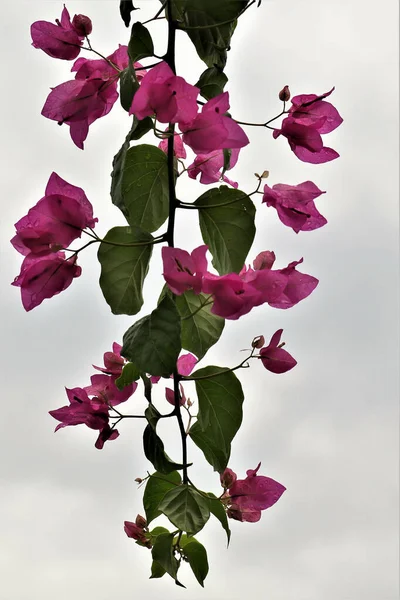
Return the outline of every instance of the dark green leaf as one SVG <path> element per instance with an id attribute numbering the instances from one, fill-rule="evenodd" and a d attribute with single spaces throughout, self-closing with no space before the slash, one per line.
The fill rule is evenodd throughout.
<path id="1" fill-rule="evenodd" d="M 125 334 L 123 340 L 122 356 L 135 363 L 139 369 L 152 375 L 159 375 L 167 378 L 176 369 L 176 363 L 181 347 L 180 335 L 181 331 L 180 317 L 174 302 L 166 295 L 156 309 L 148 316 L 141 319 L 131 326 Z"/>
<path id="2" fill-rule="evenodd" d="M 199 213 L 199 221 L 203 240 L 208 245 L 213 258 L 213 265 L 221 275 L 233 272 L 238 272 L 242 269 L 255 236 L 255 206 L 249 197 L 239 190 L 231 189 L 226 186 L 221 186 L 208 191 L 196 200 L 195 205 L 200 208 Z"/>
<path id="3" fill-rule="evenodd" d="M 149 423 L 144 430 L 143 439 L 144 453 L 146 457 L 153 465 L 156 470 L 164 474 L 168 474 L 178 469 L 182 469 L 183 465 L 170 460 L 164 449 L 164 445 L 161 439 L 156 432 L 156 427 L 161 414 L 158 411 L 154 406 L 150 405 L 145 411 L 145 415 Z"/>
<path id="4" fill-rule="evenodd" d="M 130 19 L 131 17 L 130 13 L 135 10 L 137 10 L 138 9 L 133 6 L 133 4 L 132 0 L 120 0 L 120 13 L 121 17 L 124 22 L 125 26 L 128 27 L 130 23 Z"/>
<path id="5" fill-rule="evenodd" d="M 192 537 L 181 536 L 180 546 L 188 560 L 192 570 L 197 580 L 202 587 L 204 587 L 204 579 L 206 578 L 209 569 L 206 550 L 204 546 Z"/>
<path id="6" fill-rule="evenodd" d="M 129 112 L 132 102 L 134 95 L 139 88 L 139 83 L 138 83 L 132 66 L 130 65 L 120 73 L 120 79 L 119 77 L 120 87 L 120 98 L 121 106 L 128 112 Z"/>
<path id="7" fill-rule="evenodd" d="M 137 124 L 135 128 L 131 131 L 130 136 L 131 141 L 140 139 L 142 137 L 147 133 L 153 129 L 153 121 L 150 117 L 146 117 L 142 120 L 137 120 Z"/>
<path id="8" fill-rule="evenodd" d="M 136 381 L 140 378 L 140 372 L 137 368 L 133 363 L 129 362 L 123 368 L 121 375 L 116 379 L 115 383 L 118 389 L 121 390 L 125 387 Z"/>
<path id="9" fill-rule="evenodd" d="M 166 572 L 166 570 L 157 562 L 153 560 L 152 562 L 150 579 L 157 578 L 161 578 Z"/>
<path id="10" fill-rule="evenodd" d="M 152 251 L 152 236 L 138 228 L 128 227 L 116 227 L 110 230 L 106 235 L 98 250 L 98 259 L 101 265 L 100 286 L 106 301 L 114 314 L 121 314 L 134 315 L 141 309 L 143 302 L 142 290 L 144 281 L 147 274 Z M 145 245 L 129 246 L 136 243 L 149 242 Z M 115 243 L 121 245 L 111 245 Z"/>
<path id="11" fill-rule="evenodd" d="M 147 144 L 142 144 L 125 150 L 114 159 L 112 194 L 112 201 L 123 213 L 129 223 L 149 232 L 155 231 L 164 223 L 168 216 L 169 208 L 168 171 L 166 154 L 158 148 Z M 118 165 L 114 164 L 118 156 Z"/>
<path id="12" fill-rule="evenodd" d="M 153 561 L 157 562 L 179 585 L 183 585 L 177 581 L 177 573 L 179 566 L 179 564 L 173 553 L 173 547 L 174 535 L 169 533 L 163 533 L 158 535 L 152 549 L 152 553 Z"/>
<path id="13" fill-rule="evenodd" d="M 181 483 L 181 478 L 178 472 L 174 471 L 167 475 L 157 472 L 151 475 L 147 482 L 143 497 L 143 503 L 146 514 L 146 517 L 148 524 L 160 515 L 162 513 L 158 509 L 159 505 L 166 493 Z"/>
<path id="14" fill-rule="evenodd" d="M 222 70 L 214 66 L 205 70 L 200 77 L 199 81 L 196 83 L 196 87 L 200 88 L 200 92 L 203 97 L 208 100 L 222 93 L 227 82 L 228 78 Z"/>
<path id="15" fill-rule="evenodd" d="M 231 442 L 236 434 L 242 422 L 242 404 L 244 399 L 241 384 L 233 372 L 223 372 L 227 369 L 210 365 L 191 374 L 195 380 L 199 406 L 197 421 L 189 431 L 189 435 L 195 443 L 203 452 L 207 461 L 220 473 L 226 468 L 229 460 L 231 448 Z M 211 375 L 216 375 L 210 378 L 199 379 Z"/>
<path id="16" fill-rule="evenodd" d="M 182 330 L 181 335 L 182 347 L 196 355 L 199 360 L 202 359 L 210 347 L 216 343 L 220 337 L 224 328 L 225 320 L 211 313 L 211 305 L 207 305 L 198 310 L 200 306 L 204 303 L 207 297 L 205 294 L 196 295 L 190 290 L 179 296 L 176 297 L 176 306 L 182 318 L 181 325 Z"/>
<path id="17" fill-rule="evenodd" d="M 230 540 L 231 535 L 231 531 L 228 524 L 228 520 L 226 512 L 220 500 L 212 493 L 208 493 L 209 499 L 210 497 L 209 503 L 210 511 L 220 522 L 222 527 L 225 531 L 227 535 L 228 545 Z"/>
<path id="18" fill-rule="evenodd" d="M 131 32 L 131 37 L 128 46 L 128 53 L 130 58 L 133 63 L 147 57 L 154 56 L 154 48 L 151 36 L 147 28 L 139 22 L 133 24 Z"/>
<path id="19" fill-rule="evenodd" d="M 236 26 L 236 20 L 240 13 L 246 6 L 249 0 L 173 0 L 173 17 L 183 21 L 182 28 L 189 27 L 194 29 L 187 29 L 187 33 L 193 43 L 200 58 L 210 67 L 216 65 L 221 68 L 225 66 L 227 58 L 227 50 L 230 45 L 231 38 Z M 230 21 L 224 25 L 214 26 L 226 21 Z"/>
<path id="20" fill-rule="evenodd" d="M 209 518 L 210 512 L 208 500 L 192 487 L 187 485 L 181 485 L 170 490 L 164 497 L 159 506 L 159 510 L 164 513 L 171 522 L 179 529 L 186 532 L 190 535 L 194 535 L 203 528 Z"/>

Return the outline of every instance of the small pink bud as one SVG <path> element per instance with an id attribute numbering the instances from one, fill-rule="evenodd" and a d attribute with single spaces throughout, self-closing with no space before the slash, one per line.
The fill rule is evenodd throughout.
<path id="1" fill-rule="evenodd" d="M 226 489 L 230 488 L 235 482 L 237 478 L 237 475 L 230 468 L 226 468 L 224 472 L 220 475 L 220 481 L 222 486 Z"/>
<path id="2" fill-rule="evenodd" d="M 291 95 L 290 93 L 289 86 L 287 85 L 285 85 L 283 89 L 279 92 L 279 99 L 284 102 L 290 101 L 289 100 Z"/>
<path id="3" fill-rule="evenodd" d="M 135 523 L 139 528 L 143 529 L 147 527 L 147 523 L 146 519 L 142 516 L 138 514 L 136 518 Z"/>
<path id="4" fill-rule="evenodd" d="M 92 23 L 90 18 L 84 15 L 80 14 L 79 15 L 75 15 L 72 21 L 72 26 L 78 35 L 86 37 L 91 34 L 92 30 Z"/>
<path id="5" fill-rule="evenodd" d="M 256 336 L 253 340 L 251 345 L 253 349 L 254 348 L 259 349 L 263 347 L 265 343 L 265 339 L 264 336 L 260 335 L 261 336 Z"/>

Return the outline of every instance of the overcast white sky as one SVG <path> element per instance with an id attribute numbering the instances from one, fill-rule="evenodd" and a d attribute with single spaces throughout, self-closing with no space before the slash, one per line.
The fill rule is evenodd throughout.
<path id="1" fill-rule="evenodd" d="M 223 531 L 210 523 L 198 537 L 209 550 L 210 573 L 203 592 L 188 571 L 181 576 L 189 589 L 177 589 L 171 580 L 148 581 L 151 555 L 124 535 L 122 524 L 142 511 L 142 492 L 133 481 L 150 467 L 141 452 L 142 423 L 127 423 L 120 427 L 121 437 L 100 452 L 94 448 L 95 434 L 82 426 L 53 433 L 55 422 L 46 412 L 66 403 L 63 387 L 84 386 L 114 340 L 119 341 L 133 318 L 112 316 L 98 288 L 99 267 L 92 247 L 80 260 L 84 272 L 66 291 L 26 315 L 20 302 L 19 291 L 9 285 L 20 269 L 20 258 L 9 244 L 14 224 L 42 195 L 51 171 L 84 188 L 95 209 L 99 234 L 125 221 L 109 200 L 111 162 L 129 127 L 126 114 L 117 103 L 110 114 L 91 127 L 84 153 L 73 145 L 67 128 L 39 116 L 49 88 L 69 79 L 71 63 L 54 60 L 30 46 L 29 25 L 36 20 L 52 21 L 61 15 L 62 1 L 22 1 L 0 4 L 3 87 L 1 106 L 2 155 L 1 270 L 2 381 L 0 535 L 1 598 L 5 600 L 126 600 L 136 597 L 197 600 L 242 600 L 243 596 L 272 600 L 396 600 L 398 593 L 398 115 L 397 2 L 390 0 L 378 4 L 369 0 L 311 0 L 265 1 L 247 12 L 234 35 L 228 70 L 232 112 L 238 119 L 258 121 L 278 113 L 277 92 L 288 83 L 293 93 L 322 93 L 336 85 L 332 100 L 345 120 L 342 126 L 326 138 L 342 157 L 324 166 L 300 163 L 283 139 L 273 141 L 268 131 L 250 129 L 251 140 L 233 174 L 242 190 L 254 189 L 254 171 L 270 170 L 270 183 L 296 184 L 309 179 L 328 192 L 316 202 L 329 224 L 314 232 L 296 234 L 279 222 L 274 211 L 261 205 L 257 217 L 258 234 L 249 258 L 264 250 L 275 250 L 278 268 L 304 256 L 304 271 L 320 278 L 320 285 L 311 297 L 287 312 L 264 306 L 226 327 L 222 340 L 207 356 L 203 364 L 234 365 L 255 334 L 269 335 L 282 326 L 288 350 L 296 357 L 299 366 L 281 377 L 268 373 L 259 364 L 240 374 L 246 397 L 244 423 L 234 443 L 230 466 L 241 475 L 262 461 L 261 472 L 282 482 L 288 490 L 257 524 L 231 523 L 234 537 L 227 552 Z M 93 18 L 93 46 L 108 55 L 130 35 L 118 15 L 118 0 L 68 1 L 69 13 L 83 13 Z M 200 242 L 195 216 L 185 211 L 178 219 L 177 244 L 191 248 Z M 193 447 L 189 452 L 196 462 L 194 477 L 199 486 L 218 493 L 218 479 Z M 178 71 L 194 83 L 203 68 L 188 45 L 182 41 Z M 145 314 L 153 309 L 161 282 L 157 260 L 146 284 Z M 204 186 L 183 185 L 180 194 L 190 201 L 205 190 Z M 134 18 L 152 16 L 158 2 L 136 2 L 144 8 Z M 159 54 L 164 50 L 163 23 L 153 25 Z M 166 432 L 169 454 L 177 457 L 176 431 Z M 131 406 L 143 405 L 136 397 Z"/>

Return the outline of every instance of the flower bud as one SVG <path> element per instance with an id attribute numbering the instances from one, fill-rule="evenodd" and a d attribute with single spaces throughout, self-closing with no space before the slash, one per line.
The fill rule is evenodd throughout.
<path id="1" fill-rule="evenodd" d="M 230 468 L 226 468 L 224 472 L 220 475 L 220 482 L 224 489 L 227 489 L 231 487 L 235 482 L 237 478 L 237 475 Z"/>
<path id="2" fill-rule="evenodd" d="M 133 480 L 139 484 L 140 484 L 144 481 L 139 477 L 138 477 Z"/>
<path id="3" fill-rule="evenodd" d="M 290 101 L 289 100 L 291 95 L 290 93 L 289 86 L 287 85 L 285 85 L 283 89 L 279 92 L 279 99 L 284 102 Z"/>
<path id="4" fill-rule="evenodd" d="M 232 506 L 228 508 L 227 513 L 228 518 L 235 519 L 233 520 L 243 521 L 243 517 L 242 512 L 239 506 L 233 504 Z"/>
<path id="5" fill-rule="evenodd" d="M 147 528 L 147 523 L 146 519 L 142 516 L 138 514 L 136 518 L 135 523 L 139 528 L 144 529 L 146 526 Z"/>
<path id="6" fill-rule="evenodd" d="M 265 339 L 264 336 L 260 335 L 261 336 L 256 336 L 253 340 L 251 344 L 252 348 L 254 348 L 259 349 L 263 347 L 265 343 Z"/>
<path id="7" fill-rule="evenodd" d="M 84 15 L 80 14 L 79 15 L 75 15 L 72 21 L 72 26 L 78 35 L 85 37 L 89 35 L 92 31 L 92 23 L 90 18 Z"/>

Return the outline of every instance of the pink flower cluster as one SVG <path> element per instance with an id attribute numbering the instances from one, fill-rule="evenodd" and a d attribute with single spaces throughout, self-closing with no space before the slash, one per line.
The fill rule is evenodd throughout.
<path id="1" fill-rule="evenodd" d="M 93 217 L 93 208 L 82 189 L 67 182 L 53 172 L 47 184 L 44 197 L 23 217 L 15 224 L 16 234 L 11 242 L 17 251 L 24 255 L 21 271 L 12 284 L 21 288 L 22 301 L 24 308 L 28 311 L 39 305 L 44 299 L 49 298 L 63 291 L 71 284 L 73 279 L 81 274 L 81 269 L 76 263 L 76 255 L 67 259 L 62 249 L 67 248 L 72 241 L 81 237 L 82 231 L 87 227 L 93 228 L 98 220 Z"/>
<path id="2" fill-rule="evenodd" d="M 51 57 L 66 60 L 73 60 L 79 55 L 81 48 L 83 39 L 92 32 L 92 24 L 90 19 L 83 15 L 75 15 L 72 21 L 65 5 L 61 16 L 61 21 L 57 19 L 55 24 L 44 21 L 37 21 L 32 24 L 31 29 L 32 44 L 34 47 L 42 50 Z"/>
<path id="3" fill-rule="evenodd" d="M 186 152 L 182 142 L 190 147 L 197 156 L 194 162 L 188 167 L 189 177 L 194 178 L 201 174 L 200 183 L 209 183 L 216 182 L 222 179 L 237 188 L 237 184 L 225 177 L 222 171 L 224 163 L 223 149 L 232 149 L 230 168 L 236 164 L 240 148 L 248 144 L 249 140 L 240 126 L 226 114 L 229 108 L 229 93 L 225 92 L 206 102 L 199 113 L 197 99 L 200 89 L 189 84 L 181 77 L 175 75 L 171 69 L 165 62 L 161 62 L 150 70 L 143 78 L 140 88 L 135 95 L 129 112 L 141 120 L 146 117 L 154 115 L 160 123 L 177 123 L 182 133 L 182 140 L 176 135 L 174 143 L 176 157 L 186 158 Z M 164 140 L 159 147 L 166 152 L 167 145 Z"/>
<path id="4" fill-rule="evenodd" d="M 89 127 L 93 122 L 109 113 L 119 96 L 117 89 L 120 72 L 128 66 L 129 60 L 126 46 L 121 46 L 105 59 L 92 60 L 81 58 L 76 60 L 71 70 L 76 73 L 75 80 L 65 82 L 53 88 L 46 100 L 42 110 L 42 115 L 52 120 L 57 121 L 59 125 L 65 124 L 69 125 L 71 137 L 76 146 L 83 149 L 83 144 L 88 134 Z M 143 76 L 143 72 L 138 71 L 137 76 L 139 80 Z M 135 63 L 135 68 L 141 68 L 140 63 Z"/>
<path id="5" fill-rule="evenodd" d="M 286 489 L 283 485 L 268 477 L 256 475 L 262 463 L 259 463 L 255 470 L 246 470 L 247 477 L 242 480 L 238 480 L 235 472 L 228 468 L 220 475 L 221 484 L 226 491 L 222 498 L 222 500 L 226 507 L 228 517 L 239 521 L 254 522 L 258 522 L 261 517 L 261 511 L 269 508 L 277 502 Z"/>
<path id="6" fill-rule="evenodd" d="M 138 514 L 136 518 L 135 523 L 128 521 L 124 521 L 124 530 L 127 536 L 135 540 L 140 545 L 150 548 L 152 547 L 152 543 L 148 536 L 148 532 L 147 523 L 146 519 L 142 516 Z"/>
<path id="7" fill-rule="evenodd" d="M 190 254 L 182 249 L 166 247 L 162 248 L 163 272 L 166 283 L 174 294 L 180 295 L 191 288 L 195 294 L 203 293 L 212 295 L 213 304 L 210 312 L 226 319 L 235 320 L 248 313 L 255 307 L 267 303 L 272 307 L 284 309 L 292 307 L 312 293 L 318 283 L 318 279 L 300 272 L 295 269 L 303 260 L 291 262 L 286 268 L 276 270 L 272 269 L 275 259 L 275 253 L 267 251 L 260 253 L 253 262 L 253 267 L 244 267 L 239 274 L 235 273 L 220 276 L 208 272 L 206 254 L 207 246 L 202 245 Z"/>
<path id="8" fill-rule="evenodd" d="M 121 375 L 125 361 L 120 354 L 122 346 L 114 342 L 112 352 L 105 352 L 104 357 L 104 367 L 92 366 L 102 373 L 91 376 L 91 385 L 81 388 L 66 389 L 69 405 L 50 411 L 50 415 L 60 422 L 55 431 L 68 426 L 84 424 L 91 429 L 98 430 L 99 434 L 95 444 L 95 448 L 102 449 L 106 440 L 115 440 L 119 435 L 119 431 L 109 426 L 109 410 L 130 398 L 135 391 L 138 385 L 135 381 L 120 391 L 115 384 L 116 379 Z"/>
<path id="9" fill-rule="evenodd" d="M 273 130 L 273 137 L 276 138 L 282 135 L 288 140 L 291 149 L 300 160 L 314 164 L 323 163 L 336 159 L 340 156 L 336 151 L 324 145 L 321 135 L 328 134 L 337 128 L 344 121 L 335 107 L 324 99 L 334 91 L 334 87 L 330 91 L 318 96 L 314 94 L 305 94 L 292 97 L 292 105 L 288 112 L 288 116 L 283 121 L 280 129 Z"/>

